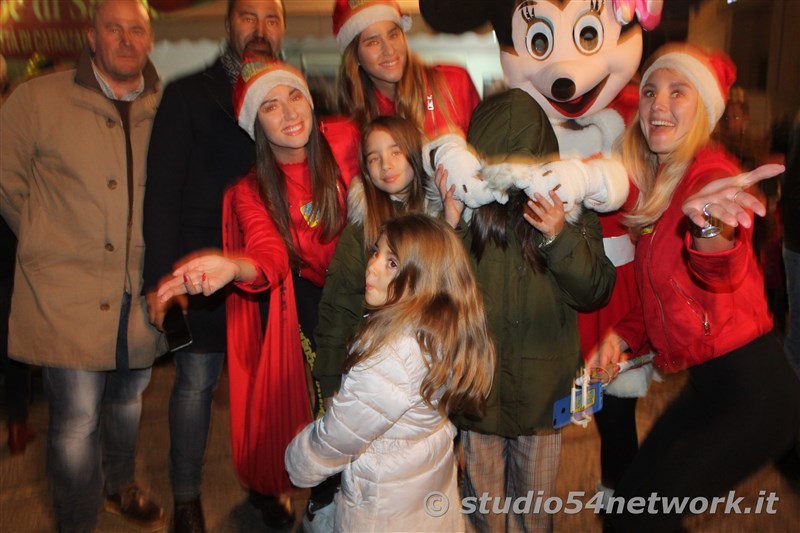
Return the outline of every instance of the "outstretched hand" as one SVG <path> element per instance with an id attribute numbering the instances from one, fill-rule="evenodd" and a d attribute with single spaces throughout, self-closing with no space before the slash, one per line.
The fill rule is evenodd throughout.
<path id="1" fill-rule="evenodd" d="M 222 288 L 236 278 L 240 270 L 237 260 L 227 258 L 217 254 L 211 254 L 198 257 L 189 261 L 176 269 L 173 273 L 173 277 L 160 285 L 157 293 L 160 300 L 164 302 L 177 295 L 184 294 L 199 294 L 210 295 Z"/>
<path id="2" fill-rule="evenodd" d="M 752 220 L 748 211 L 752 211 L 760 216 L 764 216 L 766 212 L 765 206 L 754 196 L 744 190 L 762 180 L 776 176 L 785 170 L 784 165 L 772 164 L 767 164 L 750 171 L 731 177 L 719 179 L 709 183 L 696 193 L 684 201 L 682 205 L 682 212 L 695 224 L 701 227 L 706 224 L 706 215 L 719 219 L 726 225 L 735 227 L 740 224 L 747 229 L 751 226 Z"/>

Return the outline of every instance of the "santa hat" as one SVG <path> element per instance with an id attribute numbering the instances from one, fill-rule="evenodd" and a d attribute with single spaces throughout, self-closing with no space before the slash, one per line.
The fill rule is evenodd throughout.
<path id="1" fill-rule="evenodd" d="M 266 60 L 262 57 L 256 58 L 246 56 L 233 93 L 233 103 L 236 118 L 240 127 L 248 133 L 255 140 L 254 129 L 255 119 L 259 108 L 268 93 L 275 87 L 279 85 L 286 85 L 300 91 L 309 102 L 313 110 L 313 103 L 307 83 L 302 73 L 294 67 L 281 61 L 273 60 Z"/>
<path id="2" fill-rule="evenodd" d="M 656 51 L 643 75 L 640 87 L 644 85 L 655 70 L 664 68 L 674 70 L 687 77 L 697 90 L 706 110 L 710 128 L 713 129 L 724 113 L 729 91 L 736 78 L 736 67 L 730 58 L 722 52 L 717 50 L 709 52 L 698 47 L 682 43 L 674 43 L 665 45 Z"/>
<path id="3" fill-rule="evenodd" d="M 372 24 L 385 21 L 393 22 L 406 31 L 410 30 L 411 21 L 408 16 L 402 14 L 398 5 L 394 0 L 336 0 L 333 16 L 333 33 L 341 50 L 345 49 L 355 37 Z"/>

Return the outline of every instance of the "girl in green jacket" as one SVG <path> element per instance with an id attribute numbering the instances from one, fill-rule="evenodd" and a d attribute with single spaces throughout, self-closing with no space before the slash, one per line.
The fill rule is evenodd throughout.
<path id="1" fill-rule="evenodd" d="M 452 189 L 446 194 L 444 203 L 435 185 L 423 168 L 422 156 L 423 134 L 411 120 L 394 115 L 377 117 L 365 127 L 362 137 L 361 165 L 362 175 L 369 179 L 353 180 L 348 193 L 348 223 L 343 231 L 328 270 L 319 309 L 319 322 L 314 333 L 317 349 L 312 373 L 319 381 L 327 405 L 340 385 L 343 361 L 347 353 L 347 345 L 364 313 L 365 270 L 369 256 L 377 240 L 380 228 L 385 221 L 401 214 L 424 213 L 435 215 L 442 213 L 448 223 L 454 226 L 458 219 L 460 210 L 452 196 Z M 443 183 L 448 173 L 440 168 L 435 177 L 438 183 Z"/>

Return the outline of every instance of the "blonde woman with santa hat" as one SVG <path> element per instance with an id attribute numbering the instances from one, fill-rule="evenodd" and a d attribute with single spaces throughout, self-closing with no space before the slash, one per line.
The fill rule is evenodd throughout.
<path id="1" fill-rule="evenodd" d="M 623 160 L 640 194 L 626 221 L 637 243 L 634 261 L 640 302 L 603 342 L 598 353 L 601 366 L 616 362 L 627 347 L 635 350 L 648 339 L 657 355 L 653 361 L 663 373 L 688 369 L 688 384 L 655 424 L 617 488 L 607 516 L 617 531 L 679 531 L 682 514 L 661 507 L 662 498 L 711 498 L 731 489 L 759 467 L 791 450 L 800 429 L 800 382 L 791 370 L 779 344 L 770 332 L 773 326 L 764 294 L 762 273 L 752 249 L 752 212 L 764 216 L 764 207 L 744 189 L 783 170 L 780 165 L 769 165 L 741 175 L 734 158 L 710 140 L 710 133 L 723 113 L 728 91 L 735 78 L 735 67 L 726 55 L 683 44 L 671 44 L 659 49 L 646 65 L 641 84 L 638 120 L 627 130 L 623 143 Z M 659 498 L 642 513 L 622 512 L 633 497 L 648 498 L 655 493 Z"/>
<path id="2" fill-rule="evenodd" d="M 212 254 L 192 259 L 175 270 L 172 279 L 159 288 L 158 295 L 163 301 L 182 293 L 209 295 L 233 283 L 227 299 L 227 328 L 231 426 L 234 463 L 241 482 L 261 499 L 277 500 L 287 505 L 292 486 L 284 468 L 284 450 L 297 431 L 312 420 L 311 385 L 307 382 L 305 362 L 314 356 L 311 334 L 316 323 L 318 303 L 327 268 L 346 220 L 346 193 L 351 180 L 359 171 L 357 156 L 360 133 L 350 122 L 341 120 L 317 121 L 313 112 L 313 104 L 304 75 L 286 63 L 246 59 L 233 95 L 238 124 L 256 141 L 256 165 L 225 193 L 223 208 L 223 235 L 224 255 Z"/>

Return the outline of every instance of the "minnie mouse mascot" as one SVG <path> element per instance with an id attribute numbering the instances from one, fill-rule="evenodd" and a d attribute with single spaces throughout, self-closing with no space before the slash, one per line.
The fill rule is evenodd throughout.
<path id="1" fill-rule="evenodd" d="M 545 195 L 556 186 L 570 218 L 574 220 L 582 206 L 598 211 L 603 229 L 605 251 L 618 270 L 615 288 L 607 307 L 594 312 L 580 315 L 579 324 L 583 354 L 588 357 L 609 330 L 637 299 L 633 268 L 634 246 L 621 222 L 622 214 L 618 209 L 636 198 L 629 198 L 629 183 L 625 170 L 612 154 L 613 147 L 635 115 L 638 103 L 638 92 L 631 80 L 637 71 L 642 55 L 642 29 L 649 30 L 658 25 L 663 4 L 662 0 L 494 0 L 420 0 L 420 11 L 426 22 L 438 32 L 460 33 L 474 29 L 489 21 L 493 26 L 499 44 L 502 68 L 510 89 L 522 89 L 544 110 L 557 137 L 561 160 L 543 165 L 506 163 L 482 168 L 482 176 L 496 191 L 515 186 L 525 190 L 531 198 L 535 192 Z M 619 376 L 606 388 L 603 409 L 596 417 L 601 436 L 601 484 L 597 487 L 609 496 L 638 447 L 635 420 L 636 398 L 645 394 L 653 368 L 649 364 Z"/>

